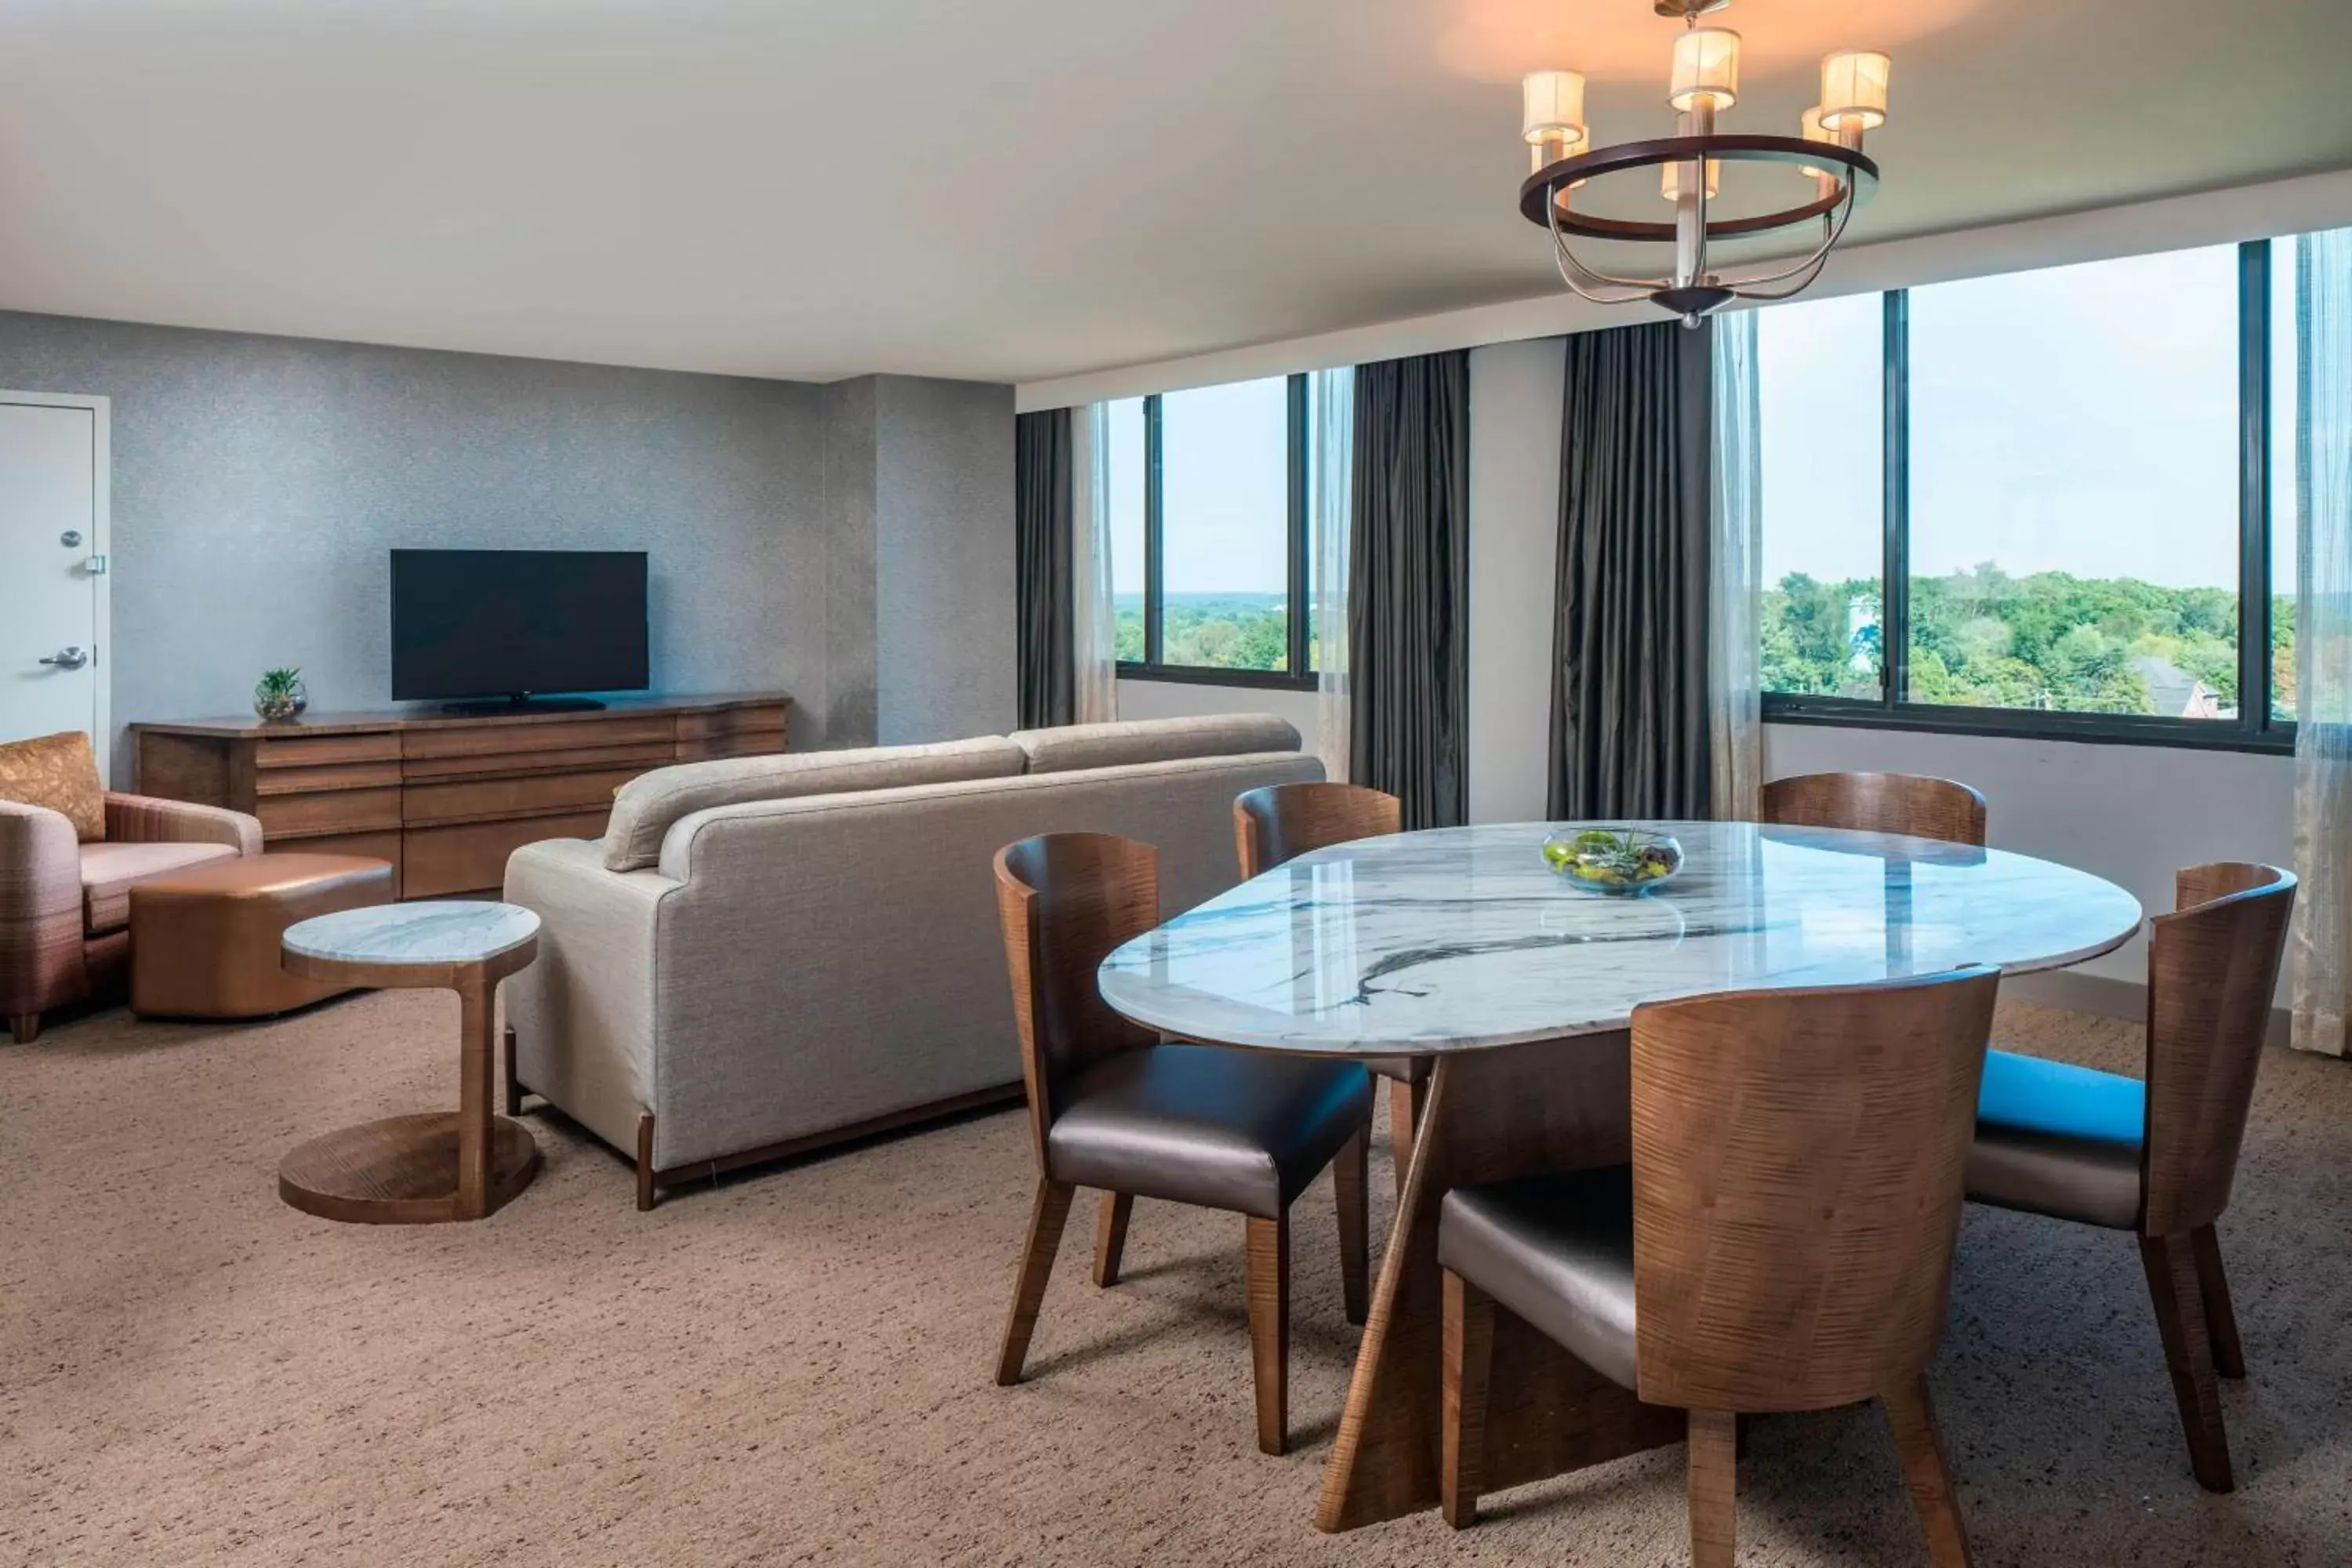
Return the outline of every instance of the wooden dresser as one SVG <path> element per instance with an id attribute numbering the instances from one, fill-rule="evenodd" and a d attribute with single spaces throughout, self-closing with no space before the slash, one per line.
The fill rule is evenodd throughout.
<path id="1" fill-rule="evenodd" d="M 278 724 L 244 720 L 133 724 L 138 790 L 144 794 L 237 809 L 260 819 L 268 848 L 373 856 L 393 863 L 397 897 L 414 899 L 495 892 L 511 850 L 535 839 L 602 836 L 616 787 L 646 771 L 677 763 L 785 751 L 789 700 L 779 693 L 729 697 L 625 700 L 599 710 L 459 717 L 408 712 L 321 714 Z"/>

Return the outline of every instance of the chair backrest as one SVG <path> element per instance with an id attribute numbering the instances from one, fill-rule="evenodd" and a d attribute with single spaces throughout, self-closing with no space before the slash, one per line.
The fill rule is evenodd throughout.
<path id="1" fill-rule="evenodd" d="M 1761 790 L 1762 820 L 1778 825 L 1839 828 L 1905 835 L 1983 847 L 1986 834 L 1986 804 L 1980 793 L 1962 783 L 1931 776 L 1870 773 L 1832 773 L 1795 776 L 1768 782 Z"/>
<path id="2" fill-rule="evenodd" d="M 1240 795 L 1233 805 L 1236 850 L 1244 880 L 1314 849 L 1364 837 L 1400 832 L 1401 806 L 1397 797 L 1372 788 L 1339 783 L 1291 783 L 1254 789 Z"/>
<path id="3" fill-rule="evenodd" d="M 1647 1005 L 1633 1013 L 1632 1055 L 1637 1394 L 1649 1403 L 1733 1412 L 1822 1409 L 1869 1398 L 1919 1373 L 1930 1360 L 1946 1315 L 1951 1264 L 1999 971 L 1977 966 L 1866 986 L 1733 993 Z"/>
<path id="4" fill-rule="evenodd" d="M 1102 1000 L 1096 979 L 1099 963 L 1116 947 L 1152 928 L 1159 921 L 1157 851 L 1149 844 L 1107 834 L 1048 833 L 1007 845 L 994 858 L 999 912 L 1020 1039 L 1023 1068 L 1040 1170 L 1044 1169 L 1044 1141 L 1055 1113 L 1055 1089 L 1067 1076 L 1119 1051 L 1154 1044 L 1158 1037 L 1116 1013 Z"/>
<path id="5" fill-rule="evenodd" d="M 2227 1207 L 2297 886 L 2293 873 L 2261 864 L 2215 863 L 2179 872 L 2175 912 L 2153 919 L 2149 964 L 2143 1233 L 2173 1236 L 2211 1224 Z"/>

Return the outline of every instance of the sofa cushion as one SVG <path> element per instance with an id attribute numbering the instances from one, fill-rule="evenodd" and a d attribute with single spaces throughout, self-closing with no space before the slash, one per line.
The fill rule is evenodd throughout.
<path id="1" fill-rule="evenodd" d="M 130 889 L 137 883 L 198 865 L 237 858 L 237 851 L 230 846 L 207 843 L 93 843 L 81 846 L 80 863 L 86 933 L 94 936 L 123 929 L 128 925 Z"/>
<path id="2" fill-rule="evenodd" d="M 1008 738 L 1027 754 L 1029 773 L 1043 773 L 1204 757 L 1299 751 L 1300 733 L 1289 723 L 1272 714 L 1234 714 L 1077 725 L 1017 731 Z"/>
<path id="3" fill-rule="evenodd" d="M 78 841 L 84 843 L 102 841 L 106 836 L 104 787 L 98 772 L 90 739 L 82 731 L 66 731 L 0 745 L 0 799 L 57 811 L 72 822 Z"/>
<path id="4" fill-rule="evenodd" d="M 618 872 L 656 867 L 667 829 L 681 817 L 707 808 L 766 800 L 860 792 L 1016 775 L 1024 772 L 1024 752 L 1009 740 L 993 736 L 938 743 L 728 759 L 659 769 L 631 781 L 617 795 L 604 842 L 605 868 Z"/>

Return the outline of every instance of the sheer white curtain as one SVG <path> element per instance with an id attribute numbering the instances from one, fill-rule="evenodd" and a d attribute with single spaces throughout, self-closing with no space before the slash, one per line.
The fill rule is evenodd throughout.
<path id="1" fill-rule="evenodd" d="M 1073 721 L 1079 723 L 1107 722 L 1117 717 L 1115 644 L 1116 615 L 1112 595 L 1108 409 L 1098 402 L 1073 411 Z"/>
<path id="2" fill-rule="evenodd" d="M 1351 741 L 1351 695 L 1348 678 L 1353 405 L 1354 369 L 1345 367 L 1313 374 L 1309 386 L 1311 410 L 1309 487 L 1313 554 L 1310 590 L 1315 617 L 1313 643 L 1318 679 L 1318 749 L 1330 780 L 1348 780 Z"/>
<path id="3" fill-rule="evenodd" d="M 1712 322 L 1712 468 L 1708 692 L 1712 806 L 1717 819 L 1753 821 L 1759 813 L 1761 759 L 1759 617 L 1761 537 L 1761 500 L 1757 317 L 1752 310 L 1719 315 Z"/>
<path id="4" fill-rule="evenodd" d="M 2339 1057 L 2352 1054 L 2347 1026 L 2352 1016 L 2352 229 L 2302 237 L 2294 245 L 2298 383 L 2295 481 L 2297 496 L 2295 868 L 2302 879 L 2292 936 L 2294 1046 Z"/>

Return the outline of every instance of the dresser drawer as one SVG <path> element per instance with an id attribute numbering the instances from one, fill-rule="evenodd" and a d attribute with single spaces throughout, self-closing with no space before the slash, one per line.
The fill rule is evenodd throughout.
<path id="1" fill-rule="evenodd" d="M 269 838 L 399 828 L 403 789 L 394 786 L 269 796 L 257 799 L 255 813 Z"/>
<path id="2" fill-rule="evenodd" d="M 654 742 L 675 743 L 675 714 L 628 714 L 604 718 L 567 717 L 560 722 L 546 721 L 463 725 L 444 729 L 422 729 L 404 731 L 403 756 L 416 759 L 512 755 L 522 768 L 531 766 L 552 746 L 575 749 Z"/>
<path id="3" fill-rule="evenodd" d="M 410 783 L 402 790 L 404 819 L 408 825 L 545 814 L 571 809 L 609 808 L 615 790 L 645 770 L 631 768 L 445 783 Z"/>
<path id="4" fill-rule="evenodd" d="M 502 888 L 507 858 L 522 845 L 548 838 L 601 837 L 610 812 L 601 810 L 518 821 L 489 821 L 462 825 L 409 828 L 403 836 L 401 893 L 406 899 L 435 898 L 464 893 L 494 893 Z"/>
<path id="5" fill-rule="evenodd" d="M 363 763 L 397 763 L 402 753 L 402 737 L 396 732 L 309 736 L 297 735 L 259 741 L 253 747 L 254 765 L 257 771 Z"/>

